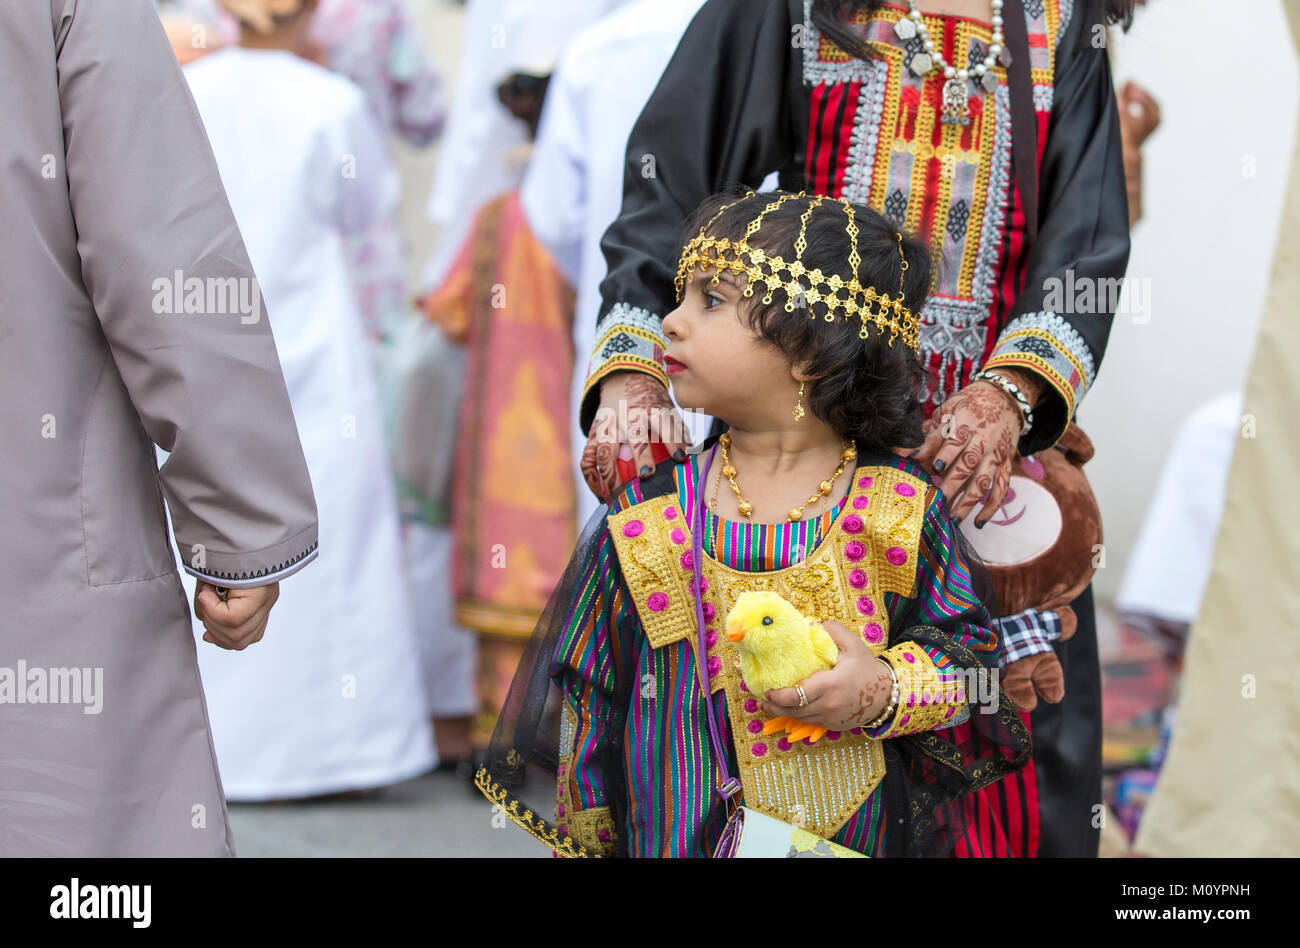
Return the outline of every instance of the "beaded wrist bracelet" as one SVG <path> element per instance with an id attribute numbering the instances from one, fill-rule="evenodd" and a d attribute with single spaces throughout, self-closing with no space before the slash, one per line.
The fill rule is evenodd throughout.
<path id="1" fill-rule="evenodd" d="M 874 720 L 861 726 L 870 729 L 876 728 L 891 718 L 898 704 L 900 696 L 900 684 L 897 672 L 890 662 L 878 656 L 878 660 L 882 662 L 889 668 L 892 679 L 891 697 L 884 711 Z"/>
<path id="2" fill-rule="evenodd" d="M 1023 421 L 1021 434 L 1022 436 L 1031 429 L 1033 421 L 1033 413 L 1032 408 L 1027 398 L 1018 386 L 1001 374 L 988 370 L 983 370 L 972 376 L 972 381 L 985 381 L 997 386 L 1014 399 L 1021 412 Z"/>

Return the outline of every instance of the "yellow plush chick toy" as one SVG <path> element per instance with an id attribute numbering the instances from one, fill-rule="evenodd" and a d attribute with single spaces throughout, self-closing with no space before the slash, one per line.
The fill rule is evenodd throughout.
<path id="1" fill-rule="evenodd" d="M 818 671 L 834 667 L 838 657 L 838 647 L 819 622 L 805 618 L 793 605 L 777 593 L 769 591 L 748 591 L 740 594 L 726 618 L 725 636 L 737 647 L 743 679 L 750 692 L 762 698 L 769 690 L 793 687 Z M 771 734 L 785 729 L 791 742 L 807 738 L 814 742 L 826 734 L 827 728 L 786 717 L 777 717 L 766 722 L 762 733 Z"/>

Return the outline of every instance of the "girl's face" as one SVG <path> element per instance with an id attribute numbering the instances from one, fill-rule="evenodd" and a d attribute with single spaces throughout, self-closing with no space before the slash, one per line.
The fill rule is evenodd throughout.
<path id="1" fill-rule="evenodd" d="M 771 430 L 793 423 L 792 411 L 799 388 L 792 365 L 779 348 L 758 336 L 743 319 L 739 310 L 753 301 L 743 297 L 746 278 L 724 271 L 715 287 L 710 285 L 714 270 L 689 272 L 681 304 L 664 318 L 661 326 L 669 343 L 664 362 L 675 398 L 682 407 L 720 417 L 738 429 Z"/>

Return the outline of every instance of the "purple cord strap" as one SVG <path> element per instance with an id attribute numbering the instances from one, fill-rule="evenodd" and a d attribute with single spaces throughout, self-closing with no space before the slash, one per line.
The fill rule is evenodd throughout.
<path id="1" fill-rule="evenodd" d="M 740 781 L 729 773 L 726 754 L 717 725 L 711 700 L 712 690 L 706 662 L 707 649 L 701 580 L 702 540 L 704 522 L 703 509 L 704 488 L 718 446 L 716 441 L 703 464 L 695 485 L 692 516 L 692 565 L 697 623 L 697 640 L 696 657 L 700 679 L 703 684 L 704 699 L 711 740 L 721 778 L 717 791 L 724 800 L 729 800 L 742 790 Z"/>

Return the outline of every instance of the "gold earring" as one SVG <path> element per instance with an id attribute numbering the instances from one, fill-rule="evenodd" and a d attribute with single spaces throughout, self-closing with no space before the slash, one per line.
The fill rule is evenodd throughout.
<path id="1" fill-rule="evenodd" d="M 802 403 L 805 382 L 801 380 L 801 384 L 797 403 L 793 410 L 793 416 L 796 420 L 800 420 L 805 414 L 805 410 Z"/>

